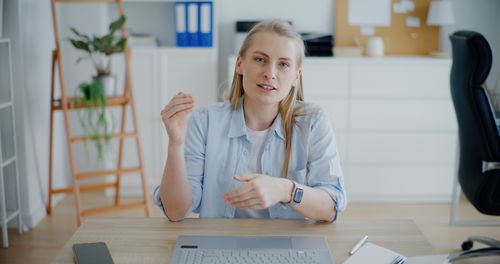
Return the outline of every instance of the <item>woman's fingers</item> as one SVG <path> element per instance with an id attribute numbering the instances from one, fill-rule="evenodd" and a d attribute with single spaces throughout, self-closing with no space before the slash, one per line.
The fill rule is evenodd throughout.
<path id="1" fill-rule="evenodd" d="M 194 99 L 191 95 L 182 93 L 179 93 L 171 99 L 171 100 L 164 108 L 161 112 L 161 115 L 163 119 L 168 119 L 180 112 L 186 111 L 189 112 L 194 109 L 193 108 L 194 104 Z"/>
<path id="2" fill-rule="evenodd" d="M 250 198 L 250 199 L 245 200 L 234 203 L 232 203 L 233 206 L 238 208 L 245 209 L 251 209 L 253 210 L 262 209 L 264 208 L 260 200 L 254 198 Z"/>
<path id="3" fill-rule="evenodd" d="M 162 115 L 165 119 L 169 119 L 170 118 L 176 114 L 183 111 L 192 109 L 194 107 L 194 103 L 192 102 L 185 102 L 187 103 L 183 103 L 177 104 L 172 106 L 167 109 L 165 109 L 162 111 Z"/>
<path id="4" fill-rule="evenodd" d="M 250 184 L 243 184 L 243 185 L 224 194 L 224 199 L 228 202 L 232 202 L 238 200 L 240 196 L 247 195 L 252 191 L 252 188 Z"/>
<path id="5" fill-rule="evenodd" d="M 168 110 L 170 108 L 176 105 L 188 103 L 194 103 L 194 98 L 190 97 L 179 97 L 175 96 L 177 97 L 172 98 L 170 102 L 164 107 L 162 111 Z"/>
<path id="6" fill-rule="evenodd" d="M 252 193 L 253 189 L 248 185 L 250 184 L 244 184 L 243 186 L 239 188 L 225 194 L 224 195 L 225 201 L 232 204 L 247 200 L 252 198 L 256 195 Z"/>

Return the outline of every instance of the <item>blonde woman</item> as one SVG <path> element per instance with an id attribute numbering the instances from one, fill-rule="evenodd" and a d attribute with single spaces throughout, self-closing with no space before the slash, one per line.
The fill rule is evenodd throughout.
<path id="1" fill-rule="evenodd" d="M 259 23 L 248 34 L 238 54 L 229 101 L 197 110 L 189 117 L 195 106 L 194 98 L 190 94 L 179 93 L 166 105 L 161 114 L 169 138 L 168 155 L 161 184 L 155 189 L 155 202 L 171 221 L 180 221 L 190 212 L 200 213 L 200 217 L 215 218 L 273 218 L 308 219 L 333 222 L 346 205 L 346 196 L 336 143 L 330 123 L 322 110 L 317 106 L 303 102 L 301 66 L 304 55 L 304 46 L 300 37 L 287 22 L 273 20 Z"/>

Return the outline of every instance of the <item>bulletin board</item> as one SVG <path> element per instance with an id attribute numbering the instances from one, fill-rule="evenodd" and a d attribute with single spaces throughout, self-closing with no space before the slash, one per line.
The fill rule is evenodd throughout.
<path id="1" fill-rule="evenodd" d="M 431 0 L 412 0 L 415 4 L 414 10 L 406 13 L 395 13 L 393 8 L 394 4 L 400 2 L 400 0 L 391 0 L 391 25 L 388 27 L 375 27 L 375 31 L 374 36 L 382 37 L 384 43 L 386 55 L 427 55 L 431 52 L 439 49 L 439 27 L 435 26 L 428 26 L 426 22 L 428 10 Z M 356 46 L 355 37 L 358 36 L 363 44 L 367 36 L 361 36 L 360 26 L 352 26 L 348 24 L 348 10 L 349 0 L 336 0 L 335 46 Z M 420 27 L 407 27 L 405 18 L 409 16 L 418 17 L 420 20 Z"/>

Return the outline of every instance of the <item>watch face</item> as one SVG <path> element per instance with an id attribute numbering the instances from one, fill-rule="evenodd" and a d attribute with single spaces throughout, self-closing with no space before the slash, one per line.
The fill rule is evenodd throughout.
<path id="1" fill-rule="evenodd" d="M 295 192 L 293 198 L 294 203 L 300 203 L 302 199 L 303 193 L 303 189 L 299 187 L 298 186 L 295 190 Z"/>

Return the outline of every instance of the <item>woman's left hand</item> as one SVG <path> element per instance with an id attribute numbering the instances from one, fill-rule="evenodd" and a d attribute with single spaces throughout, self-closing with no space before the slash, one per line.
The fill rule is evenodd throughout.
<path id="1" fill-rule="evenodd" d="M 243 183 L 241 186 L 224 194 L 224 202 L 240 209 L 250 209 L 255 210 L 267 208 L 272 206 L 279 202 L 287 202 L 290 200 L 293 184 L 288 180 L 260 174 L 252 174 L 248 175 L 236 176 L 233 178 Z"/>

